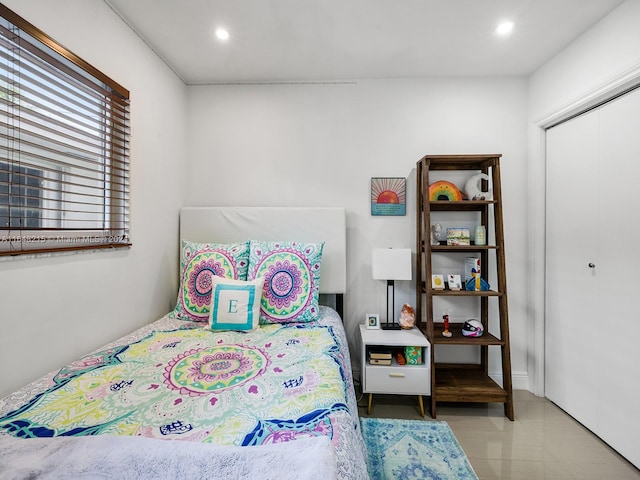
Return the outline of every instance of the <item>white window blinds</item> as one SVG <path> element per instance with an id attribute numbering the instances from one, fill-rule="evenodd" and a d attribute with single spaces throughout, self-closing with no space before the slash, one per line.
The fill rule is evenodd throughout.
<path id="1" fill-rule="evenodd" d="M 0 255 L 130 246 L 129 225 L 129 92 L 112 80 L 58 44 L 45 34 L 0 3 Z"/>

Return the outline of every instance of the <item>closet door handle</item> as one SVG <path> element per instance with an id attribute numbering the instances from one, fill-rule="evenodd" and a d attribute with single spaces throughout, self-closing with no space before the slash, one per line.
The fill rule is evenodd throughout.
<path id="1" fill-rule="evenodd" d="M 595 264 L 590 262 L 588 265 L 588 267 L 593 269 L 594 267 L 595 269 Z"/>

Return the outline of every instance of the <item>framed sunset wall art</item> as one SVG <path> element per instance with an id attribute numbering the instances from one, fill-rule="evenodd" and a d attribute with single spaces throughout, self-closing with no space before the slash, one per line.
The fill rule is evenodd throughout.
<path id="1" fill-rule="evenodd" d="M 371 215 L 378 216 L 402 216 L 406 215 L 406 178 L 402 177 L 373 177 L 371 180 Z"/>

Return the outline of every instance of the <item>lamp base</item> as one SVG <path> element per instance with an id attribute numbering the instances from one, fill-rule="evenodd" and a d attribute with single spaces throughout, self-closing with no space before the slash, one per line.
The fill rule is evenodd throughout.
<path id="1" fill-rule="evenodd" d="M 401 330 L 401 326 L 397 323 L 384 323 L 382 324 L 381 325 L 381 329 L 384 330 Z"/>

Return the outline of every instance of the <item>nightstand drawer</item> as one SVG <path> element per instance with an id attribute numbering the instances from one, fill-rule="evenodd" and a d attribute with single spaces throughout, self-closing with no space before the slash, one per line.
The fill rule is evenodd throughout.
<path id="1" fill-rule="evenodd" d="M 411 395 L 430 395 L 430 385 L 429 368 L 425 366 L 373 366 L 367 365 L 365 375 L 365 393 L 372 393 L 404 394 Z"/>

